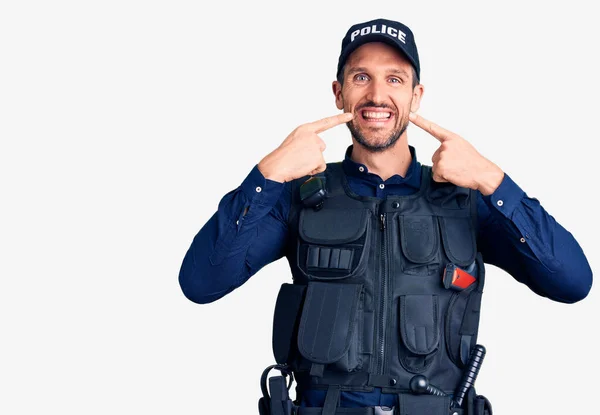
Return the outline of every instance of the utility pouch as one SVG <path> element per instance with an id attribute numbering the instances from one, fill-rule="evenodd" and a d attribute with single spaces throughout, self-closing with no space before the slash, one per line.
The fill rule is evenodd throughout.
<path id="1" fill-rule="evenodd" d="M 467 393 L 465 404 L 465 415 L 493 415 L 491 403 L 485 396 L 481 395 L 477 395 L 475 388 L 471 387 Z"/>
<path id="2" fill-rule="evenodd" d="M 289 396 L 288 392 L 293 380 L 293 373 L 284 365 L 272 365 L 265 369 L 261 377 L 261 388 L 263 395 L 259 400 L 258 406 L 260 415 L 293 415 L 294 406 Z M 281 370 L 282 376 L 274 376 L 268 379 L 269 387 L 267 391 L 267 382 L 268 374 L 271 369 Z M 289 382 L 286 382 L 286 376 L 289 376 Z"/>
<path id="3" fill-rule="evenodd" d="M 358 323 L 363 314 L 359 312 L 360 297 L 363 289 L 363 284 L 338 284 L 318 282 L 309 282 L 298 331 L 298 348 L 303 357 L 312 362 L 311 374 L 318 376 L 322 374 L 325 366 L 331 364 L 333 369 L 349 372 L 360 369 L 362 363 L 359 353 L 359 342 Z"/>
<path id="4" fill-rule="evenodd" d="M 330 209 L 324 208 L 319 211 L 311 209 L 303 209 L 299 215 L 299 241 L 297 247 L 297 268 L 310 280 L 318 280 L 327 281 L 342 280 L 356 276 L 360 276 L 366 267 L 369 239 L 369 211 L 362 209 Z"/>
<path id="5" fill-rule="evenodd" d="M 423 276 L 434 275 L 439 268 L 439 249 L 440 243 L 438 233 L 438 225 L 434 216 L 426 215 L 402 215 L 397 217 L 399 222 L 398 227 L 400 234 L 401 250 L 403 255 L 402 270 L 404 273 L 416 276 Z"/>
<path id="6" fill-rule="evenodd" d="M 449 415 L 454 413 L 451 410 L 451 398 L 447 396 L 424 395 L 406 394 L 403 393 L 398 395 L 399 401 L 399 408 L 398 415 L 414 415 L 418 414 L 437 415 Z"/>
<path id="7" fill-rule="evenodd" d="M 284 283 L 281 286 L 276 303 L 273 322 L 273 333 L 272 342 L 275 361 L 280 364 L 287 364 L 293 367 L 298 356 L 297 345 L 297 334 L 302 306 L 306 289 L 306 285 L 292 284 Z"/>
<path id="8" fill-rule="evenodd" d="M 426 369 L 432 362 L 435 355 L 439 349 L 440 330 L 440 320 L 438 303 L 438 299 L 436 295 L 401 295 L 399 303 L 399 310 L 398 314 L 400 318 L 399 324 L 401 339 L 398 352 L 401 363 L 405 369 L 413 373 L 419 373 Z"/>

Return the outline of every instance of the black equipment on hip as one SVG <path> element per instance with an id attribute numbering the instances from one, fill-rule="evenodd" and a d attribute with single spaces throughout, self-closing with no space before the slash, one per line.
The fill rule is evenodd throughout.
<path id="1" fill-rule="evenodd" d="M 410 379 L 409 385 L 411 390 L 414 394 L 428 394 L 436 396 L 447 396 L 447 394 L 437 387 L 430 384 L 427 378 L 423 375 L 416 375 Z"/>
<path id="2" fill-rule="evenodd" d="M 463 377 L 461 382 L 459 385 L 455 394 L 454 401 L 457 407 L 462 407 L 463 401 L 468 391 L 474 384 L 477 377 L 486 352 L 486 350 L 484 346 L 477 344 L 473 349 L 471 355 L 463 373 Z"/>

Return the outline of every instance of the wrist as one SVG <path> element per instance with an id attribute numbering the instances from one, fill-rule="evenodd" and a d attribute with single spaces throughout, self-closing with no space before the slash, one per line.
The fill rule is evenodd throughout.
<path id="1" fill-rule="evenodd" d="M 283 183 L 286 181 L 284 175 L 280 173 L 281 169 L 278 168 L 273 159 L 272 153 L 271 153 L 260 161 L 257 166 L 262 175 L 267 179 L 281 183 Z"/>
<path id="2" fill-rule="evenodd" d="M 491 195 L 499 187 L 502 182 L 504 178 L 504 171 L 494 164 L 491 168 L 485 171 L 479 175 L 480 179 L 478 186 L 478 190 L 485 196 Z"/>

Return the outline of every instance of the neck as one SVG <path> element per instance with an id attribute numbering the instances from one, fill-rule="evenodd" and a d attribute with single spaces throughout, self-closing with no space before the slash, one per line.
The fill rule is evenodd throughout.
<path id="1" fill-rule="evenodd" d="M 407 139 L 407 134 L 405 133 L 398 139 L 394 145 L 380 152 L 373 152 L 363 147 L 353 138 L 353 146 L 351 158 L 355 162 L 363 164 L 367 167 L 369 172 L 376 174 L 381 177 L 384 181 L 396 174 L 405 177 L 412 160 Z"/>

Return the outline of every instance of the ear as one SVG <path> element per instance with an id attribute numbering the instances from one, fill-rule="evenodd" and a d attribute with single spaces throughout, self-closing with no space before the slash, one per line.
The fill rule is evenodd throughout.
<path id="1" fill-rule="evenodd" d="M 336 106 L 339 110 L 343 110 L 344 108 L 343 98 L 342 93 L 342 85 L 336 80 L 337 81 L 333 81 L 332 86 L 333 94 L 334 92 Z"/>
<path id="2" fill-rule="evenodd" d="M 410 111 L 414 113 L 418 111 L 422 97 L 424 93 L 424 86 L 421 84 L 417 84 L 413 90 L 413 92 Z"/>

